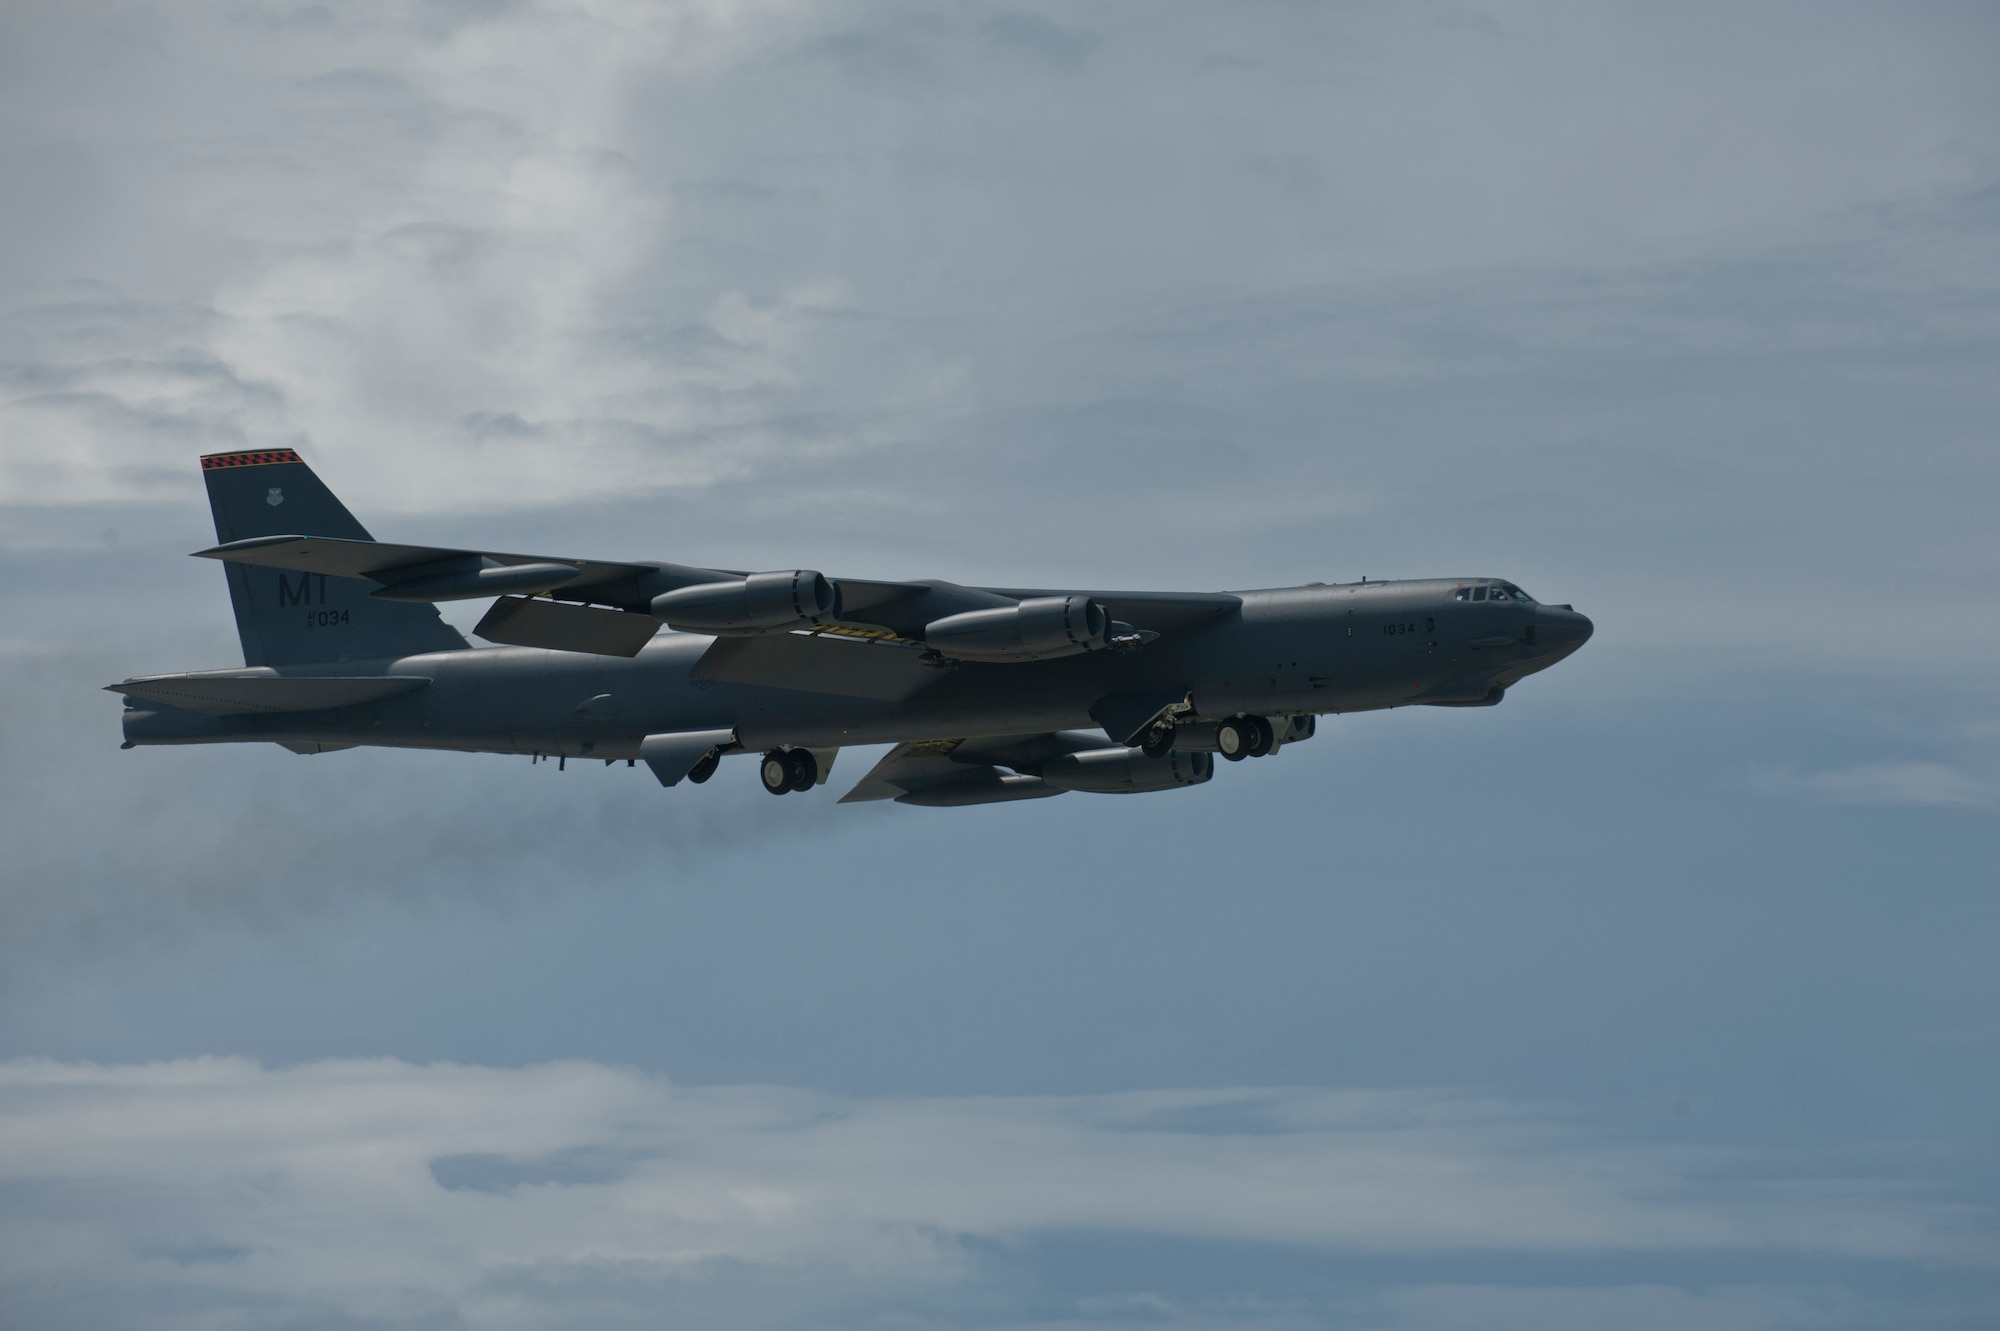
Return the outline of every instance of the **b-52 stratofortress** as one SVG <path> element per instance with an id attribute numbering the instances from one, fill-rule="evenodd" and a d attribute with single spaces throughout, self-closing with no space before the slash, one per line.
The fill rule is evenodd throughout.
<path id="1" fill-rule="evenodd" d="M 1566 605 L 1541 605 L 1510 581 L 1483 577 L 1321 584 L 1231 593 L 1089 591 L 850 579 L 802 569 L 760 572 L 378 543 L 293 450 L 212 454 L 201 459 L 219 544 L 197 554 L 223 562 L 245 660 L 244 668 L 136 677 L 109 688 L 125 696 L 124 746 L 267 741 L 305 755 L 368 745 L 644 763 L 663 785 L 706 782 L 729 756 L 754 754 L 768 792 L 804 792 L 824 782 L 841 746 L 890 743 L 896 746 L 842 799 L 950 807 L 1084 792 L 1129 794 L 1204 783 L 1223 759 L 1259 758 L 1314 734 L 1317 716 L 1404 706 L 1490 707 L 1520 680 L 1569 656 L 1592 634 L 1592 622 Z M 435 602 L 493 598 L 473 633 L 495 646 L 475 648 L 437 613 Z"/>

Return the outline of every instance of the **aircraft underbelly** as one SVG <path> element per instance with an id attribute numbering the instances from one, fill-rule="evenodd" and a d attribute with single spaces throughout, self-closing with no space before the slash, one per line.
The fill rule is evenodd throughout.
<path id="1" fill-rule="evenodd" d="M 720 683 L 690 677 L 699 649 L 649 651 L 635 660 L 584 657 L 534 649 L 478 650 L 386 663 L 390 671 L 424 670 L 433 682 L 415 698 L 321 712 L 235 718 L 175 717 L 173 708 L 128 724 L 128 737 L 138 742 L 193 743 L 257 740 L 333 743 L 611 759 L 635 758 L 646 735 L 698 729 L 735 729 L 741 746 L 754 749 L 783 744 L 830 746 L 887 743 L 960 734 L 1025 734 L 1094 727 L 1092 704 L 1117 692 L 1178 691 L 1188 669 L 1117 673 L 1006 668 L 1009 674 L 974 676 L 969 684 L 943 679 L 937 688 L 900 702 Z M 1241 671 L 1192 681 L 1191 694 L 1201 715 L 1341 711 L 1393 705 L 1402 696 L 1375 680 L 1337 682 Z"/>

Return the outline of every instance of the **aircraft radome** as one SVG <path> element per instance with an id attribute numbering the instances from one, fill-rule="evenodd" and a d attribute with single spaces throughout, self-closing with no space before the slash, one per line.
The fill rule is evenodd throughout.
<path id="1" fill-rule="evenodd" d="M 1481 577 L 1324 584 L 1231 593 L 1122 592 L 856 580 L 802 570 L 759 572 L 377 543 L 292 450 L 214 454 L 201 458 L 219 544 L 199 554 L 223 562 L 243 649 L 245 668 L 137 677 L 109 687 L 125 696 L 125 746 L 260 741 L 311 754 L 367 745 L 644 762 L 664 785 L 706 782 L 726 756 L 756 753 L 764 788 L 780 795 L 822 784 L 843 745 L 896 745 L 842 800 L 956 806 L 1083 792 L 1148 792 L 1209 781 L 1214 760 L 1261 757 L 1314 734 L 1317 715 L 1409 706 L 1488 707 L 1518 681 L 1567 657 L 1591 635 L 1591 621 L 1569 607 L 1539 604 L 1508 580 Z M 438 615 L 433 602 L 497 597 L 473 632 L 496 646 L 476 648 Z"/>

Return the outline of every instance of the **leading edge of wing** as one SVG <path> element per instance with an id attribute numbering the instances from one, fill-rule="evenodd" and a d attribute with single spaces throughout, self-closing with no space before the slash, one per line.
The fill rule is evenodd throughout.
<path id="1" fill-rule="evenodd" d="M 249 538 L 194 552 L 196 556 L 234 563 L 292 571 L 371 580 L 389 588 L 424 577 L 432 571 L 484 564 L 490 569 L 548 568 L 561 578 L 551 590 L 560 591 L 562 599 L 603 600 L 613 604 L 679 586 L 740 575 L 733 572 L 654 562 L 635 563 L 298 535 Z M 493 595 L 513 588 L 502 585 L 473 595 Z M 418 595 L 410 599 L 457 599 L 451 596 Z M 630 596 L 620 596 L 620 583 L 631 584 Z M 573 578 L 560 574 L 564 567 L 576 570 Z"/>
<path id="2" fill-rule="evenodd" d="M 432 601 L 482 598 L 510 593 L 613 606 L 629 612 L 647 613 L 655 595 L 682 587 L 743 577 L 742 572 L 660 562 L 622 562 L 301 535 L 276 535 L 234 541 L 195 552 L 197 556 L 225 562 L 295 572 L 370 580 L 380 585 L 375 595 L 392 600 Z M 1193 627 L 1236 611 L 1242 599 L 1230 593 L 1114 591 L 973 587 L 933 580 L 897 582 L 835 577 L 843 608 L 837 625 L 883 629 L 902 638 L 918 640 L 926 623 L 962 611 L 999 607 L 1030 598 L 1083 595 L 1103 605 L 1112 618 L 1163 634 Z"/>

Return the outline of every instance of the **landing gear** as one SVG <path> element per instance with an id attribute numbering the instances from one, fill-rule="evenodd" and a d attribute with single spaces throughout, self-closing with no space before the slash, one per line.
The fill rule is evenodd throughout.
<path id="1" fill-rule="evenodd" d="M 1226 719 L 1218 723 L 1215 734 L 1217 751 L 1227 760 L 1240 761 L 1247 757 L 1268 755 L 1274 747 L 1275 733 L 1270 723 L 1262 717 L 1239 716 Z"/>
<path id="2" fill-rule="evenodd" d="M 1157 724 L 1147 731 L 1139 746 L 1147 757 L 1157 759 L 1167 756 L 1174 748 L 1176 727 L 1170 722 L 1164 721 Z"/>
<path id="3" fill-rule="evenodd" d="M 792 749 L 773 749 L 765 754 L 760 764 L 760 778 L 765 789 L 774 795 L 811 790 L 817 783 L 820 774 L 818 761 L 808 749 L 796 748 Z"/>
<path id="4" fill-rule="evenodd" d="M 686 779 L 695 784 L 705 783 L 718 769 L 721 756 L 719 750 L 712 750 L 695 764 L 687 774 Z"/>

